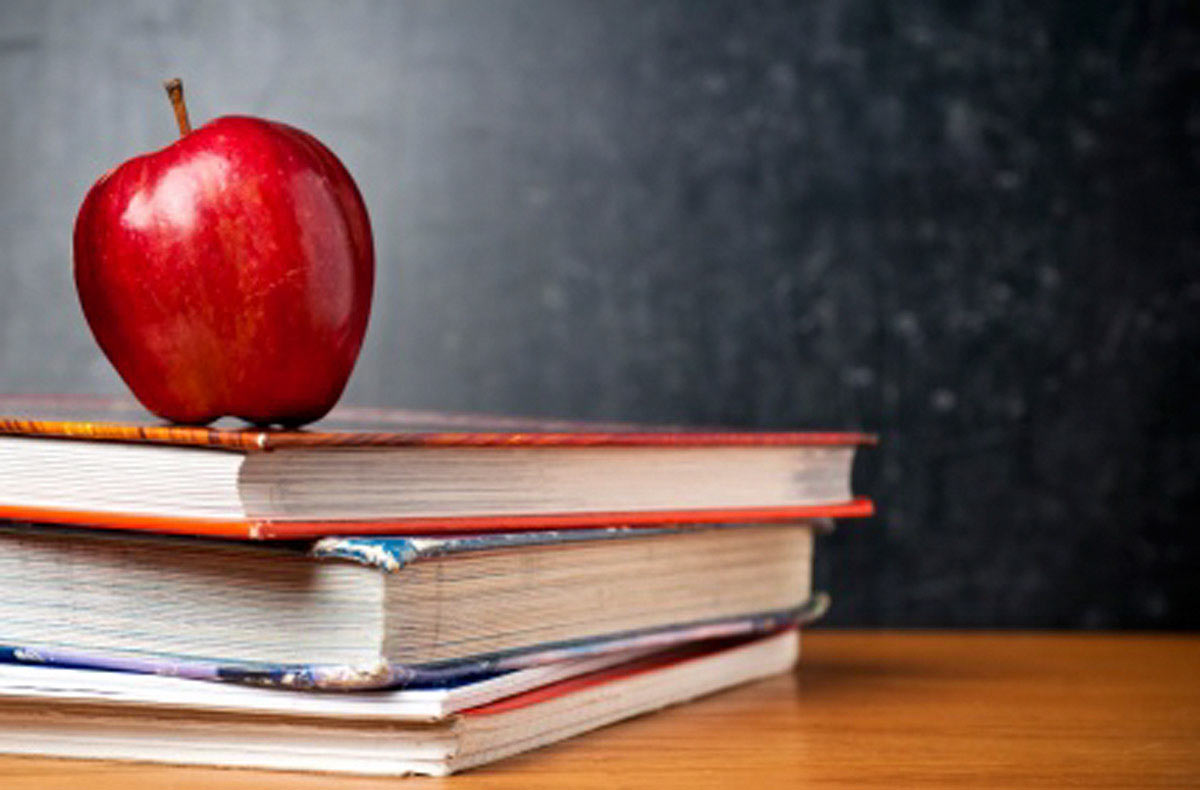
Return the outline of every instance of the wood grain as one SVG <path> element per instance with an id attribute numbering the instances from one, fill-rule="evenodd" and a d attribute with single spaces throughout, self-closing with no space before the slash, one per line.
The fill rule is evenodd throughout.
<path id="1" fill-rule="evenodd" d="M 10 758 L 0 758 L 0 785 L 8 790 L 84 786 L 91 790 L 157 788 L 333 788 L 501 788 L 568 787 L 588 788 L 855 787 L 993 788 L 997 787 L 1192 788 L 1200 785 L 1200 636 L 1023 633 L 817 632 L 808 634 L 799 671 L 625 723 L 449 779 L 376 780 L 347 777 Z"/>

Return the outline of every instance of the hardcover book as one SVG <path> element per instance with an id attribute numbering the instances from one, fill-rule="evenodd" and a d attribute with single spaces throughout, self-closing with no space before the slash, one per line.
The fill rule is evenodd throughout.
<path id="1" fill-rule="evenodd" d="M 458 687 L 365 694 L 305 694 L 281 689 L 227 688 L 194 681 L 103 672 L 0 666 L 0 753 L 378 775 L 445 774 L 501 759 L 623 719 L 787 670 L 798 656 L 798 633 L 791 629 L 751 640 L 693 644 L 662 653 L 621 658 L 620 664 L 588 659 L 478 680 Z"/>
<path id="2" fill-rule="evenodd" d="M 281 431 L 225 425 L 191 427 L 148 423 L 132 402 L 91 399 L 3 397 L 0 406 L 0 518 L 250 539 L 303 539 L 335 534 L 410 534 L 580 528 L 620 524 L 632 526 L 864 516 L 872 513 L 871 501 L 853 496 L 849 478 L 856 449 L 875 440 L 861 433 L 753 432 L 662 428 L 342 408 L 306 431 Z"/>
<path id="3" fill-rule="evenodd" d="M 61 666 L 87 666 L 305 688 L 372 688 L 424 683 L 548 663 L 577 656 L 767 631 L 820 615 L 824 599 L 811 592 L 812 527 L 803 525 L 767 524 L 679 528 L 542 531 L 419 538 L 330 537 L 311 544 L 264 544 L 127 533 L 7 526 L 0 531 L 0 642 L 8 659 Z"/>

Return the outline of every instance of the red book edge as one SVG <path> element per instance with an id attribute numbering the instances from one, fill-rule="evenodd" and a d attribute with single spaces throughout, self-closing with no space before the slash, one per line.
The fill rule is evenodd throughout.
<path id="1" fill-rule="evenodd" d="M 51 524 L 92 528 L 150 532 L 230 539 L 271 540 L 303 540 L 335 535 L 415 535 L 569 529 L 612 526 L 653 527 L 732 522 L 773 522 L 825 518 L 851 518 L 873 516 L 874 506 L 870 498 L 858 498 L 846 502 L 812 506 L 794 506 L 775 508 L 512 515 L 507 516 L 419 518 L 371 521 L 317 521 L 217 520 L 21 507 L 0 504 L 0 519 L 38 524 Z"/>
<path id="2" fill-rule="evenodd" d="M 715 646 L 703 643 L 684 647 L 576 677 L 570 678 L 495 701 L 461 711 L 462 716 L 483 716 L 499 714 L 528 707 L 576 693 L 589 688 L 710 657 L 730 648 L 749 643 L 742 640 L 736 640 Z"/>

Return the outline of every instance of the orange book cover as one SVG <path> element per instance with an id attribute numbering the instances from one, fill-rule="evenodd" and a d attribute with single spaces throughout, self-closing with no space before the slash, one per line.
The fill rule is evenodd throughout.
<path id="1" fill-rule="evenodd" d="M 249 426 L 230 419 L 208 426 L 185 426 L 156 421 L 132 400 L 66 395 L 0 395 L 0 435 L 204 448 L 244 454 L 267 453 L 282 449 L 378 447 L 462 448 L 479 447 L 755 447 L 759 446 L 832 447 L 870 446 L 877 442 L 873 435 L 855 432 L 748 431 L 557 420 L 342 406 L 308 429 L 280 430 Z M 286 521 L 252 518 L 225 520 L 88 512 L 43 507 L 13 506 L 0 501 L 0 519 L 232 538 L 269 539 L 305 539 L 336 534 L 413 534 L 585 528 L 600 526 L 652 526 L 743 521 L 774 521 L 871 516 L 873 503 L 863 496 L 816 506 L 634 512 L 602 512 L 338 521 Z"/>

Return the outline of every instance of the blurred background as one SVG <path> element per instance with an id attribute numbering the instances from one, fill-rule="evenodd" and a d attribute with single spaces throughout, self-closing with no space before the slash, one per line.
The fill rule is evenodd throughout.
<path id="1" fill-rule="evenodd" d="M 860 459 L 855 487 L 877 498 L 879 517 L 845 524 L 818 549 L 818 581 L 835 596 L 828 624 L 916 626 L 1200 627 L 1200 13 L 1188 2 L 532 2 L 5 2 L 0 3 L 0 391 L 121 394 L 123 386 L 90 338 L 71 278 L 70 233 L 81 198 L 102 171 L 178 136 L 160 80 L 183 77 L 194 123 L 234 112 L 266 116 L 307 129 L 336 151 L 359 182 L 374 223 L 379 274 L 369 338 L 343 403 L 760 428 L 861 428 L 879 432 L 883 444 Z"/>

